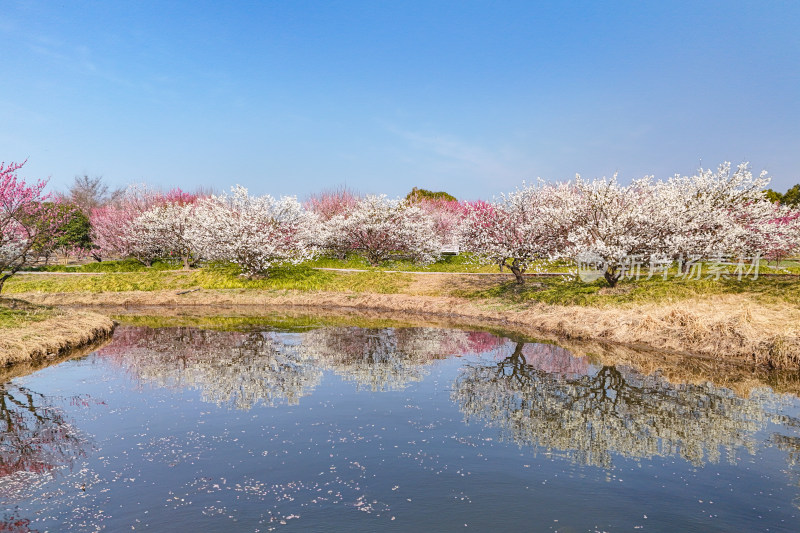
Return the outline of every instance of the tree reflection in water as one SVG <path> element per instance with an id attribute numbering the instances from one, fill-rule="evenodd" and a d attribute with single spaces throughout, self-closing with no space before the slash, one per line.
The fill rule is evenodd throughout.
<path id="1" fill-rule="evenodd" d="M 502 429 L 504 437 L 521 445 L 563 451 L 576 462 L 606 467 L 612 466 L 612 453 L 635 458 L 678 455 L 696 465 L 719 460 L 723 448 L 732 462 L 737 449 L 742 448 L 753 454 L 755 446 L 752 434 L 764 426 L 768 417 L 760 400 L 735 397 L 734 392 L 711 385 L 673 385 L 657 376 L 643 376 L 632 370 L 609 366 L 593 369 L 561 348 L 544 344 L 532 345 L 517 342 L 512 352 L 495 364 L 473 364 L 463 367 L 456 378 L 451 396 L 464 414 L 467 422 L 480 420 Z"/>
<path id="2" fill-rule="evenodd" d="M 331 369 L 346 380 L 355 381 L 359 390 L 383 391 L 388 390 L 402 390 L 410 383 L 422 380 L 428 372 L 426 366 L 435 360 L 452 355 L 493 350 L 503 344 L 503 340 L 489 333 L 429 328 L 396 328 L 370 329 L 355 327 L 329 327 L 311 331 L 303 336 L 303 347 L 317 358 L 321 366 Z"/>
<path id="3" fill-rule="evenodd" d="M 772 417 L 760 397 L 739 398 L 730 390 L 707 384 L 673 385 L 657 375 L 645 376 L 629 368 L 608 366 L 595 367 L 562 348 L 547 344 L 512 342 L 490 334 L 419 327 L 400 328 L 323 327 L 300 334 L 206 330 L 188 327 L 162 328 L 121 327 L 112 344 L 100 350 L 142 382 L 171 387 L 193 387 L 201 390 L 205 400 L 246 409 L 259 402 L 269 405 L 297 403 L 319 383 L 325 369 L 356 383 L 359 390 L 381 391 L 401 389 L 425 376 L 432 361 L 452 355 L 492 352 L 496 355 L 466 365 L 458 371 L 451 397 L 469 421 L 480 420 L 501 428 L 504 438 L 522 445 L 561 451 L 577 462 L 607 467 L 612 465 L 612 453 L 638 458 L 679 455 L 694 464 L 719 461 L 724 450 L 732 461 L 740 448 L 752 453 L 756 445 L 752 435 Z M 779 445 L 786 448 L 793 445 L 784 439 Z"/>
<path id="4" fill-rule="evenodd" d="M 13 382 L 0 384 L 0 480 L 19 472 L 42 473 L 47 472 L 59 466 L 72 464 L 77 458 L 85 456 L 90 443 L 69 421 L 62 410 L 56 406 L 45 396 Z M 80 398 L 73 398 L 73 401 L 85 401 Z"/>
<path id="5" fill-rule="evenodd" d="M 17 508 L 13 511 L 6 511 L 0 518 L 0 532 L 5 533 L 38 533 L 39 530 L 32 529 L 30 520 L 20 516 Z"/>
<path id="6" fill-rule="evenodd" d="M 58 467 L 70 466 L 78 459 L 85 456 L 92 443 L 70 423 L 62 409 L 56 406 L 50 398 L 10 381 L 0 385 L 0 501 L 8 503 L 18 498 L 32 479 L 25 474 L 47 474 Z M 34 532 L 30 527 L 30 520 L 19 516 L 18 512 L 7 510 L 0 517 L 0 531 L 23 533 Z M 84 398 L 74 397 L 72 403 L 87 403 Z"/>
<path id="7" fill-rule="evenodd" d="M 504 344 L 504 340 L 490 333 L 428 328 L 402 328 L 374 329 L 355 327 L 329 327 L 313 330 L 300 335 L 266 332 L 217 331 L 185 327 L 161 328 L 121 327 L 115 332 L 114 341 L 99 352 L 124 368 L 139 381 L 169 387 L 193 387 L 201 390 L 206 400 L 247 409 L 257 402 L 274 405 L 282 401 L 295 405 L 319 383 L 323 370 L 330 369 L 347 380 L 356 381 L 358 388 L 376 391 L 402 389 L 409 383 L 423 378 L 427 372 L 424 367 L 434 359 L 471 352 L 478 353 L 496 349 Z"/>
<path id="8" fill-rule="evenodd" d="M 164 328 L 124 327 L 115 332 L 114 342 L 100 350 L 101 354 L 112 359 L 139 381 L 172 388 L 190 387 L 200 390 L 205 401 L 247 409 L 260 402 L 271 406 L 285 402 L 294 406 L 320 382 L 321 372 L 298 346 L 288 341 L 289 335 L 272 332 L 234 332 L 198 329 L 189 327 Z"/>

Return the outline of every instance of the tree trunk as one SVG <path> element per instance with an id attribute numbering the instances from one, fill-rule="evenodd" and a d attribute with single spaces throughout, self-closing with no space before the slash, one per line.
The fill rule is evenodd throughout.
<path id="1" fill-rule="evenodd" d="M 515 258 L 511 264 L 505 264 L 505 266 L 509 268 L 516 278 L 516 282 L 519 286 L 524 284 L 524 279 L 523 274 L 525 270 L 522 267 L 521 269 L 518 262 Z"/>
<path id="2" fill-rule="evenodd" d="M 0 293 L 2 293 L 2 289 L 4 285 L 5 281 L 13 275 L 13 273 L 9 273 L 11 274 L 4 274 L 0 275 Z"/>
<path id="3" fill-rule="evenodd" d="M 183 256 L 182 258 L 183 266 L 183 270 L 190 270 L 189 256 Z"/>
<path id="4" fill-rule="evenodd" d="M 615 269 L 606 269 L 604 276 L 606 280 L 611 288 L 615 287 L 621 275 L 621 272 L 619 272 Z"/>

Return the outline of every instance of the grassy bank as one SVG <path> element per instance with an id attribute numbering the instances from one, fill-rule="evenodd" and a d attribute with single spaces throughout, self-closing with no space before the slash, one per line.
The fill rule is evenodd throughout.
<path id="1" fill-rule="evenodd" d="M 425 275 L 412 272 L 388 272 L 384 270 L 352 271 L 321 270 L 302 265 L 276 268 L 266 277 L 259 279 L 242 278 L 235 266 L 214 267 L 185 271 L 167 271 L 160 269 L 70 275 L 59 273 L 20 274 L 7 282 L 4 292 L 10 295 L 36 293 L 112 293 L 138 291 L 230 290 L 285 291 L 396 294 L 457 297 L 475 301 L 500 302 L 510 306 L 522 306 L 534 303 L 557 305 L 601 307 L 638 305 L 652 303 L 671 303 L 700 298 L 729 295 L 745 295 L 754 301 L 769 303 L 782 302 L 792 306 L 800 306 L 800 278 L 792 275 L 737 279 L 731 278 L 689 280 L 674 278 L 666 279 L 658 278 L 622 281 L 613 289 L 600 280 L 590 283 L 567 277 L 530 277 L 524 286 L 517 285 L 510 274 L 493 273 L 446 273 Z"/>
<path id="2" fill-rule="evenodd" d="M 501 283 L 488 288 L 471 291 L 456 291 L 453 295 L 476 299 L 496 299 L 519 304 L 534 302 L 558 305 L 599 306 L 622 306 L 636 304 L 671 302 L 725 295 L 746 295 L 755 301 L 768 302 L 782 302 L 796 306 L 800 300 L 800 279 L 793 276 L 769 276 L 754 280 L 730 278 L 692 280 L 655 278 L 647 280 L 621 282 L 612 290 L 603 280 L 587 284 L 577 280 L 545 278 L 532 280 L 521 288 L 512 282 Z"/>
<path id="3" fill-rule="evenodd" d="M 137 307 L 176 306 L 216 308 L 239 305 L 303 307 L 321 309 L 352 309 L 400 312 L 417 316 L 457 318 L 466 322 L 528 331 L 533 335 L 564 339 L 611 343 L 751 362 L 771 367 L 800 368 L 800 282 L 796 276 L 761 276 L 757 280 L 728 278 L 692 280 L 655 278 L 621 282 L 613 290 L 600 281 L 588 284 L 560 277 L 530 278 L 524 287 L 515 285 L 511 274 L 446 272 L 468 259 L 452 258 L 429 273 L 395 272 L 373 269 L 358 272 L 321 270 L 305 265 L 275 269 L 264 279 L 243 279 L 233 266 L 218 266 L 184 272 L 156 268 L 140 271 L 71 274 L 43 273 L 20 275 L 7 282 L 6 292 L 39 303 L 54 305 L 127 306 Z M 344 261 L 318 260 L 315 265 L 331 265 L 324 268 L 349 268 L 355 258 Z"/>
<path id="4" fill-rule="evenodd" d="M 33 364 L 62 355 L 74 349 L 94 343 L 109 336 L 113 330 L 113 321 L 104 315 L 82 310 L 59 309 L 34 304 L 16 299 L 1 298 L 0 303 L 0 367 L 22 363 Z"/>
<path id="5" fill-rule="evenodd" d="M 173 271 L 153 270 L 70 275 L 50 273 L 21 274 L 8 281 L 4 290 L 8 294 L 35 292 L 51 293 L 56 292 L 86 292 L 91 293 L 137 291 L 208 289 L 296 290 L 309 291 L 399 293 L 411 280 L 407 274 L 376 272 L 338 272 L 317 270 L 306 266 L 275 268 L 269 276 L 262 279 L 249 279 L 241 277 L 235 267 L 206 268 L 188 271 Z"/>
<path id="6" fill-rule="evenodd" d="M 26 327 L 34 323 L 43 321 L 54 316 L 57 312 L 54 308 L 32 304 L 23 300 L 13 299 L 0 299 L 0 331 L 9 329 Z"/>

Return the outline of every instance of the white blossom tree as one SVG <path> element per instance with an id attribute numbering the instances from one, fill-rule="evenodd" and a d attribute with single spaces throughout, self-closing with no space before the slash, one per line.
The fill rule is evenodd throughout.
<path id="1" fill-rule="evenodd" d="M 755 230 L 771 219 L 775 209 L 772 203 L 765 199 L 763 189 L 769 182 L 765 172 L 755 179 L 747 163 L 742 163 L 733 172 L 729 162 L 720 165 L 716 171 L 701 169 L 693 176 L 675 176 L 664 182 L 657 183 L 655 187 L 655 203 L 653 215 L 665 231 L 665 249 L 674 260 L 701 259 L 724 255 L 734 255 L 763 252 L 763 240 Z"/>
<path id="2" fill-rule="evenodd" d="M 502 195 L 496 203 L 477 202 L 466 205 L 466 219 L 461 227 L 461 245 L 465 250 L 476 254 L 485 261 L 507 268 L 513 273 L 518 284 L 524 284 L 523 274 L 537 261 L 553 259 L 563 247 L 569 220 L 561 216 L 557 218 L 558 210 L 566 207 L 569 190 L 563 185 L 539 185 L 527 185 L 511 193 Z"/>
<path id="3" fill-rule="evenodd" d="M 107 256 L 125 257 L 132 256 L 144 264 L 149 266 L 153 261 L 168 254 L 164 247 L 164 241 L 159 230 L 152 223 L 150 215 L 144 220 L 145 224 L 138 224 L 136 220 L 152 209 L 173 203 L 183 204 L 193 202 L 198 196 L 183 192 L 179 189 L 172 189 L 167 194 L 142 184 L 135 184 L 128 187 L 122 195 L 109 204 L 93 209 L 90 217 L 91 235 L 98 257 Z"/>
<path id="4" fill-rule="evenodd" d="M 383 196 L 373 196 L 369 195 L 359 200 L 355 207 L 347 212 L 337 214 L 330 218 L 325 225 L 326 239 L 326 248 L 340 254 L 352 251 L 360 251 L 371 264 L 376 265 L 387 260 L 395 254 L 404 255 L 419 263 L 431 263 L 439 258 L 441 251 L 441 243 L 434 230 L 434 221 L 425 211 L 404 201 L 391 200 Z"/>
<path id="5" fill-rule="evenodd" d="M 562 216 L 569 221 L 569 228 L 561 255 L 580 262 L 595 263 L 610 286 L 615 286 L 634 257 L 648 260 L 653 255 L 664 253 L 670 228 L 663 224 L 664 215 L 655 193 L 651 176 L 635 180 L 628 186 L 619 185 L 615 175 L 610 180 L 605 178 L 587 181 L 578 176 L 570 186 L 563 189 L 569 196 L 564 205 Z"/>
<path id="6" fill-rule="evenodd" d="M 247 189 L 241 186 L 232 187 L 231 195 L 213 196 L 198 202 L 194 212 L 196 222 L 190 232 L 189 239 L 201 255 L 210 260 L 230 261 L 240 266 L 243 274 L 251 277 L 266 275 L 271 267 L 279 263 L 291 263 L 296 264 L 311 258 L 317 253 L 312 243 L 314 229 L 319 226 L 314 215 L 305 211 L 295 197 L 250 196 Z"/>
<path id="7" fill-rule="evenodd" d="M 129 241 L 134 245 L 133 249 L 145 251 L 148 256 L 175 257 L 180 258 L 184 269 L 188 270 L 200 257 L 198 246 L 193 238 L 196 221 L 194 203 L 171 202 L 152 207 L 133 220 L 130 227 Z"/>

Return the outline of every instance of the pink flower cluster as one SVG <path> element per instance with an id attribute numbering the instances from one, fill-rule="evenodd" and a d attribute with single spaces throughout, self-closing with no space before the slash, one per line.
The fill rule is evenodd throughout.
<path id="1" fill-rule="evenodd" d="M 61 233 L 60 227 L 64 221 L 64 215 L 50 195 L 43 192 L 47 181 L 41 180 L 30 186 L 24 180 L 17 177 L 17 171 L 23 167 L 24 163 L 0 163 L 0 290 L 7 279 L 22 268 L 35 263 L 39 258 L 54 248 Z"/>

